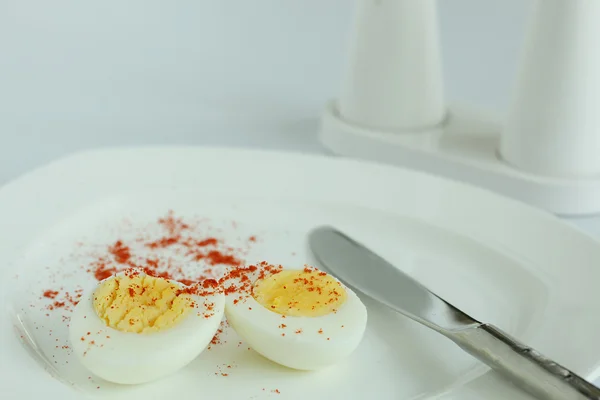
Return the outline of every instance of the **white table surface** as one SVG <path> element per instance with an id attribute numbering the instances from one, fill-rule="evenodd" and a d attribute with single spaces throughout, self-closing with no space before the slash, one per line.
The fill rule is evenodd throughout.
<path id="1" fill-rule="evenodd" d="M 264 0 L 178 0 L 167 2 L 155 0 L 84 2 L 76 0 L 5 0 L 0 7 L 0 184 L 51 160 L 82 149 L 110 146 L 161 144 L 219 145 L 279 149 L 317 153 L 324 152 L 316 138 L 319 114 L 324 102 L 336 94 L 344 61 L 346 38 L 352 20 L 353 2 L 346 0 L 308 0 L 298 1 Z M 508 104 L 526 20 L 532 0 L 454 0 L 440 2 L 440 23 L 448 98 L 475 103 L 502 115 Z M 578 227 L 600 237 L 600 216 L 568 220 Z"/>

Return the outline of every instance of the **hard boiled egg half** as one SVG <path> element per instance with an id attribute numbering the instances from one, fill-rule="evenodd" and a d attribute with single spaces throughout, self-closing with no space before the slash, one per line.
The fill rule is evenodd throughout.
<path id="1" fill-rule="evenodd" d="M 225 313 L 229 323 L 242 338 L 256 351 L 265 357 L 277 363 L 294 369 L 305 370 L 316 370 L 336 363 L 350 355 L 360 343 L 365 331 L 367 320 L 367 309 L 354 292 L 330 275 L 314 268 L 305 267 L 304 269 L 284 269 L 271 274 L 265 274 L 257 270 L 250 279 L 252 287 L 245 293 L 235 293 L 227 296 Z"/>
<path id="2" fill-rule="evenodd" d="M 173 373 L 188 364 L 207 347 L 219 325 L 224 312 L 225 298 L 221 293 L 202 295 L 187 293 L 182 284 L 159 277 L 150 276 L 141 271 L 131 270 L 103 280 L 78 303 L 71 318 L 69 334 L 73 349 L 83 365 L 94 374 L 108 381 L 123 384 L 138 384 L 158 379 Z"/>

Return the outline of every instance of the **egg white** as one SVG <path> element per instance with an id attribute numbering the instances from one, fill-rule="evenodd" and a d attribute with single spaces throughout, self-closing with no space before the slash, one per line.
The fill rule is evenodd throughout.
<path id="1" fill-rule="evenodd" d="M 216 332 L 223 317 L 225 302 L 225 295 L 217 293 L 206 297 L 192 296 L 197 305 L 175 326 L 161 331 L 143 334 L 119 331 L 106 325 L 98 316 L 93 305 L 94 288 L 84 295 L 75 308 L 71 318 L 69 334 L 73 350 L 83 365 L 95 375 L 110 382 L 122 384 L 138 384 L 156 380 L 171 374 L 184 367 L 199 355 L 208 345 Z M 209 311 L 206 304 L 215 304 Z"/>
<path id="2" fill-rule="evenodd" d="M 251 296 L 228 295 L 226 300 L 225 315 L 230 325 L 256 352 L 277 363 L 293 369 L 306 370 L 317 370 L 334 364 L 349 356 L 358 346 L 363 338 L 367 322 L 367 309 L 354 292 L 342 284 L 347 294 L 346 300 L 336 312 L 317 317 L 285 317 L 264 307 Z M 300 329 L 302 333 L 295 333 Z M 286 327 L 280 328 L 283 323 Z"/>

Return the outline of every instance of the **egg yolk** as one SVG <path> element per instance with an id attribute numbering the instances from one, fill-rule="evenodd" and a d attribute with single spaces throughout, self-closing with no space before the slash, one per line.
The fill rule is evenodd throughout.
<path id="1" fill-rule="evenodd" d="M 96 289 L 93 299 L 93 305 L 97 314 L 108 326 L 123 332 L 150 333 L 171 328 L 180 322 L 194 306 L 194 302 L 188 294 L 180 294 L 180 288 L 167 280 L 146 275 L 138 274 L 129 276 L 125 275 L 111 278 L 105 281 Z"/>
<path id="2" fill-rule="evenodd" d="M 285 270 L 256 282 L 253 288 L 253 296 L 259 304 L 272 311 L 286 316 L 307 317 L 319 317 L 336 311 L 345 301 L 347 297 L 346 290 L 331 276 L 323 272 L 315 270 Z"/>

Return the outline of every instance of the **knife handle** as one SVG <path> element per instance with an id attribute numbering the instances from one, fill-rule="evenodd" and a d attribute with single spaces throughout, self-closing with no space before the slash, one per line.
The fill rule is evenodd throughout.
<path id="1" fill-rule="evenodd" d="M 467 352 L 488 365 L 511 381 L 517 386 L 540 399 L 547 400 L 600 400 L 600 389 L 566 368 L 547 358 L 535 350 L 521 343 L 493 325 L 487 324 L 481 324 L 471 328 L 448 335 L 452 340 Z"/>

